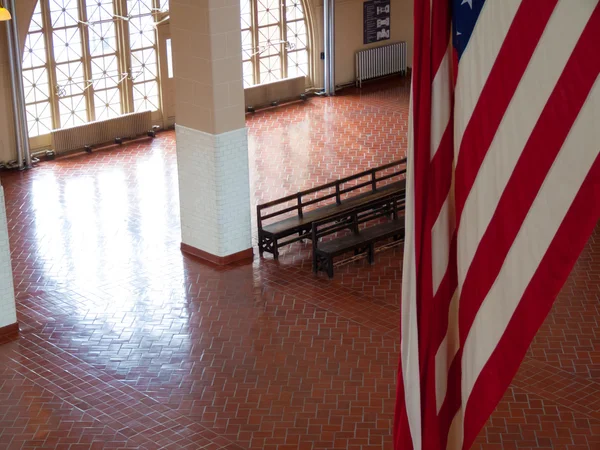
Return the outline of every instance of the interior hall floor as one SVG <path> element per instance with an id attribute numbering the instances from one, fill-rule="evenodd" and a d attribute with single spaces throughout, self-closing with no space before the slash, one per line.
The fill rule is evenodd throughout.
<path id="1" fill-rule="evenodd" d="M 308 244 L 297 243 L 285 249 L 279 262 L 255 256 L 253 263 L 217 268 L 181 254 L 177 177 L 174 132 L 164 132 L 154 140 L 142 140 L 117 148 L 45 162 L 30 171 L 1 173 L 6 196 L 15 285 L 21 331 L 19 338 L 0 345 L 0 449 L 188 448 L 193 449 L 390 449 L 399 343 L 398 335 L 402 249 L 398 247 L 379 253 L 372 267 L 361 260 L 339 268 L 333 280 L 311 274 Z M 600 449 L 600 231 L 597 227 L 522 365 L 521 370 L 473 448 L 477 449 Z M 252 202 L 262 202 L 399 158 L 405 154 L 409 82 L 395 79 L 357 91 L 351 88 L 335 98 L 316 98 L 248 116 Z"/>

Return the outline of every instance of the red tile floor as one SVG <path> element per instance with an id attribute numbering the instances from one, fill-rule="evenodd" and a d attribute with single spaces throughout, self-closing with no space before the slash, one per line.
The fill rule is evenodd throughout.
<path id="1" fill-rule="evenodd" d="M 0 449 L 180 448 L 199 449 L 390 449 L 398 344 L 401 247 L 379 253 L 375 267 L 359 261 L 339 268 L 333 281 L 311 275 L 306 244 L 296 244 L 285 250 L 279 262 L 256 257 L 252 264 L 223 268 L 210 266 L 181 255 L 174 133 L 165 132 L 152 141 L 142 140 L 120 148 L 49 161 L 26 173 L 1 173 L 6 192 L 21 337 L 0 346 Z M 519 374 L 474 447 L 478 449 L 600 449 L 600 227 L 594 233 L 546 323 L 537 336 Z M 350 90 L 334 99 L 317 99 L 248 116 L 253 202 L 264 201 L 398 158 L 404 154 L 409 84 L 395 81 L 365 88 L 362 93 Z"/>

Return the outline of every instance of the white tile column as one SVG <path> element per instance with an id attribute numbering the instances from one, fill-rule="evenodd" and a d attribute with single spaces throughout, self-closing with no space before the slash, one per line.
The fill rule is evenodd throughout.
<path id="1" fill-rule="evenodd" d="M 11 265 L 6 212 L 3 187 L 0 184 L 0 336 L 7 334 L 12 334 L 18 330 L 12 271 Z"/>
<path id="2" fill-rule="evenodd" d="M 219 264 L 225 264 L 252 257 L 248 152 L 244 110 L 244 93 L 242 81 L 240 14 L 239 0 L 172 0 L 170 8 L 175 81 L 176 85 L 176 124 L 182 235 L 182 250 Z"/>

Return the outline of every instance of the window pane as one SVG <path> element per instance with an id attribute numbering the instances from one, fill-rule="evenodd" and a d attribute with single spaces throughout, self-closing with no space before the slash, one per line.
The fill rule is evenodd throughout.
<path id="1" fill-rule="evenodd" d="M 156 42 L 156 31 L 154 27 L 154 20 L 153 15 L 131 18 L 129 22 L 130 32 L 130 45 L 132 50 L 154 46 Z"/>
<path id="2" fill-rule="evenodd" d="M 108 22 L 96 23 L 89 26 L 89 38 L 90 52 L 91 56 L 96 56 L 117 53 L 117 46 L 114 22 Z"/>
<path id="3" fill-rule="evenodd" d="M 166 56 L 167 62 L 168 78 L 173 78 L 174 74 L 173 69 L 172 45 L 172 40 L 167 38 L 166 43 Z"/>
<path id="4" fill-rule="evenodd" d="M 79 27 L 53 31 L 54 54 L 55 60 L 57 63 L 81 59 L 81 40 Z"/>
<path id="5" fill-rule="evenodd" d="M 276 81 L 281 79 L 281 59 L 278 55 L 266 58 L 260 58 L 260 83 L 266 83 Z"/>
<path id="6" fill-rule="evenodd" d="M 77 25 L 79 18 L 77 3 L 77 0 L 50 0 L 49 3 L 51 20 L 53 28 L 59 28 Z"/>
<path id="7" fill-rule="evenodd" d="M 250 0 L 240 0 L 241 16 L 241 29 L 247 29 L 252 27 L 251 16 L 251 11 Z"/>
<path id="8" fill-rule="evenodd" d="M 43 24 L 40 4 L 39 1 L 38 1 L 33 14 L 29 29 L 29 33 L 42 30 L 43 28 Z"/>
<path id="9" fill-rule="evenodd" d="M 115 117 L 121 115 L 120 94 L 119 89 L 108 89 L 110 90 L 99 91 L 94 93 L 95 113 L 96 120 L 103 120 Z"/>
<path id="10" fill-rule="evenodd" d="M 44 36 L 42 32 L 29 33 L 26 38 L 23 59 L 23 69 L 25 69 L 42 66 L 46 65 L 46 49 Z"/>
<path id="11" fill-rule="evenodd" d="M 279 0 L 257 0 L 258 25 L 261 26 L 269 25 L 278 23 L 280 21 L 280 17 Z"/>
<path id="12" fill-rule="evenodd" d="M 169 0 L 161 0 L 160 3 L 160 7 L 161 11 L 165 12 L 170 10 Z"/>
<path id="13" fill-rule="evenodd" d="M 280 45 L 281 40 L 280 31 L 280 27 L 277 25 L 261 28 L 260 28 L 258 32 L 260 57 L 279 55 L 281 46 Z"/>
<path id="14" fill-rule="evenodd" d="M 128 14 L 132 16 L 136 16 L 150 14 L 153 12 L 153 4 L 152 0 L 127 0 L 127 8 Z"/>
<path id="15" fill-rule="evenodd" d="M 112 21 L 114 12 L 113 0 L 86 0 L 86 5 L 87 19 L 89 23 L 94 23 L 102 21 Z"/>
<path id="16" fill-rule="evenodd" d="M 57 65 L 56 68 L 56 75 L 57 93 L 59 97 L 64 97 L 81 94 L 84 90 L 86 85 L 84 77 L 83 67 L 82 62 L 78 61 L 69 63 Z"/>
<path id="17" fill-rule="evenodd" d="M 301 0 L 285 0 L 286 12 L 286 18 L 288 21 L 300 19 L 304 19 L 304 12 Z"/>
<path id="18" fill-rule="evenodd" d="M 86 102 L 83 95 L 66 98 L 59 99 L 59 110 L 61 126 L 63 128 L 81 125 L 87 122 Z"/>
<path id="19" fill-rule="evenodd" d="M 135 112 L 138 112 L 148 110 L 154 111 L 159 109 L 158 84 L 155 80 L 150 82 L 133 85 L 134 103 Z"/>
<path id="20" fill-rule="evenodd" d="M 23 80 L 25 100 L 26 104 L 49 100 L 49 87 L 48 76 L 46 68 L 40 68 L 36 69 L 23 71 Z"/>
<path id="21" fill-rule="evenodd" d="M 252 33 L 249 29 L 245 31 L 242 31 L 242 59 L 247 60 L 251 59 L 254 53 L 254 50 L 252 40 Z"/>
<path id="22" fill-rule="evenodd" d="M 94 89 L 105 89 L 118 87 L 121 76 L 119 72 L 117 57 L 113 55 L 105 57 L 95 58 L 91 60 L 92 76 Z"/>
<path id="23" fill-rule="evenodd" d="M 288 53 L 288 77 L 304 76 L 308 76 L 308 52 L 305 50 L 300 50 L 300 51 Z"/>
<path id="24" fill-rule="evenodd" d="M 52 116 L 50 104 L 47 100 L 46 102 L 29 105 L 26 106 L 26 111 L 28 126 L 28 133 L 30 138 L 49 133 L 52 129 Z"/>
<path id="25" fill-rule="evenodd" d="M 250 61 L 247 61 L 243 62 L 243 75 L 244 87 L 250 87 L 254 85 L 254 64 Z"/>
<path id="26" fill-rule="evenodd" d="M 157 78 L 157 66 L 156 53 L 154 49 L 146 49 L 144 50 L 136 51 L 131 53 L 132 69 L 132 78 L 135 83 L 154 80 Z"/>
<path id="27" fill-rule="evenodd" d="M 307 48 L 307 38 L 305 22 L 303 21 L 297 21 L 295 22 L 288 23 L 287 30 L 288 50 L 299 50 Z"/>

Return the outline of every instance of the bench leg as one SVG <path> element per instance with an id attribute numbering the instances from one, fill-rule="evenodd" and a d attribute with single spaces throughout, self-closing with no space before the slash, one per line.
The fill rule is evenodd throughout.
<path id="1" fill-rule="evenodd" d="M 375 244 L 371 243 L 368 248 L 368 260 L 369 264 L 374 264 L 375 260 L 374 255 L 374 245 Z"/>
<path id="2" fill-rule="evenodd" d="M 329 258 L 327 262 L 327 273 L 329 278 L 332 279 L 334 275 L 333 260 L 332 258 Z"/>
<path id="3" fill-rule="evenodd" d="M 313 273 L 317 274 L 318 272 L 318 259 L 316 254 L 317 253 L 313 251 L 312 259 L 313 269 Z"/>
<path id="4" fill-rule="evenodd" d="M 279 255 L 278 241 L 275 237 L 273 240 L 273 251 L 274 259 L 278 261 Z"/>

